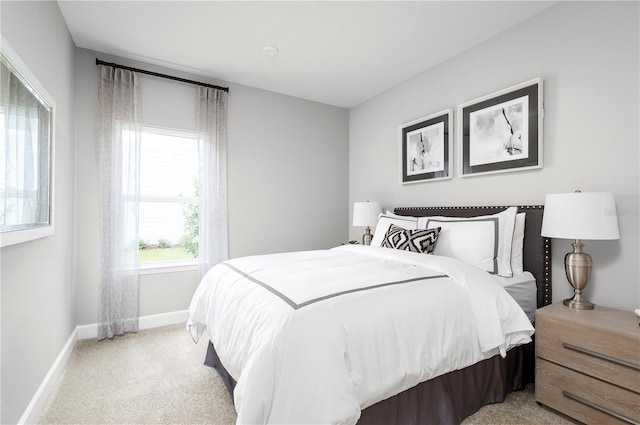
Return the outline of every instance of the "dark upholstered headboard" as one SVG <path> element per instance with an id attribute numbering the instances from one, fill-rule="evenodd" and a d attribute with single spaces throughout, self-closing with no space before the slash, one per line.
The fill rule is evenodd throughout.
<path id="1" fill-rule="evenodd" d="M 541 230 L 544 206 L 537 205 L 535 206 L 518 206 L 518 212 L 525 212 L 525 230 L 523 254 L 523 260 L 524 270 L 531 272 L 535 276 L 537 287 L 537 308 L 550 304 L 552 295 L 551 280 L 551 244 L 549 239 L 541 236 Z M 401 207 L 394 210 L 397 215 L 422 217 L 427 216 L 436 216 L 470 217 L 482 215 L 494 214 L 505 210 L 508 206 L 467 206 L 463 207 Z"/>

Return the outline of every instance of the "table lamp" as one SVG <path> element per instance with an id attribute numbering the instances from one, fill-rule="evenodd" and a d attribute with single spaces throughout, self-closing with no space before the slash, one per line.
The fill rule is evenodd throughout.
<path id="1" fill-rule="evenodd" d="M 606 192 L 583 192 L 577 191 L 573 193 L 547 194 L 545 198 L 544 212 L 541 235 L 545 237 L 576 240 L 573 244 L 573 251 L 565 256 L 565 270 L 568 281 L 574 287 L 574 296 L 563 301 L 564 305 L 574 309 L 589 310 L 593 309 L 594 305 L 583 297 L 582 293 L 591 275 L 592 267 L 592 261 L 591 256 L 583 251 L 584 245 L 581 240 L 608 240 L 619 239 L 619 233 L 616 208 L 613 194 Z"/>
<path id="2" fill-rule="evenodd" d="M 371 202 L 368 201 L 364 202 L 358 202 L 354 203 L 353 218 L 353 226 L 367 226 L 362 241 L 363 245 L 370 245 L 372 238 L 370 230 L 371 226 L 375 227 L 377 223 L 379 215 L 382 210 L 380 202 Z"/>

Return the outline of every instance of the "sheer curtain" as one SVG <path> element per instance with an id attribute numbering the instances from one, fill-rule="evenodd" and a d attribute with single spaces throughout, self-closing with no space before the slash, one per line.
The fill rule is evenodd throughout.
<path id="1" fill-rule="evenodd" d="M 228 258 L 227 189 L 227 104 L 228 92 L 208 87 L 198 86 L 199 99 L 197 107 L 197 129 L 200 161 L 199 221 L 200 225 L 198 242 L 199 254 L 199 269 L 200 279 L 214 265 Z"/>
<path id="2" fill-rule="evenodd" d="M 98 339 L 138 331 L 139 272 L 138 263 L 138 215 L 141 126 L 140 117 L 140 88 L 136 72 L 100 65 L 98 108 L 95 145 L 98 174 L 101 260 L 98 300 Z"/>

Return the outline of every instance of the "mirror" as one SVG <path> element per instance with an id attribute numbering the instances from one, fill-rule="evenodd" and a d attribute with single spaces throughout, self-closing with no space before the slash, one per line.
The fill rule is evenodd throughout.
<path id="1" fill-rule="evenodd" d="M 54 101 L 6 41 L 3 37 L 0 49 L 1 62 L 0 77 L 0 246 L 6 246 L 47 236 L 54 233 L 53 218 L 53 167 Z"/>

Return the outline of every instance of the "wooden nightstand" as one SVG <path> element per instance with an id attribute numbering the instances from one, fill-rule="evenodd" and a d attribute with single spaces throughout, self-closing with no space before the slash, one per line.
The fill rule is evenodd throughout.
<path id="1" fill-rule="evenodd" d="M 637 317 L 632 313 L 596 306 L 594 310 L 575 310 L 558 303 L 536 310 L 536 380 L 535 385 L 536 401 L 579 421 L 590 424 L 640 423 L 640 328 Z"/>

